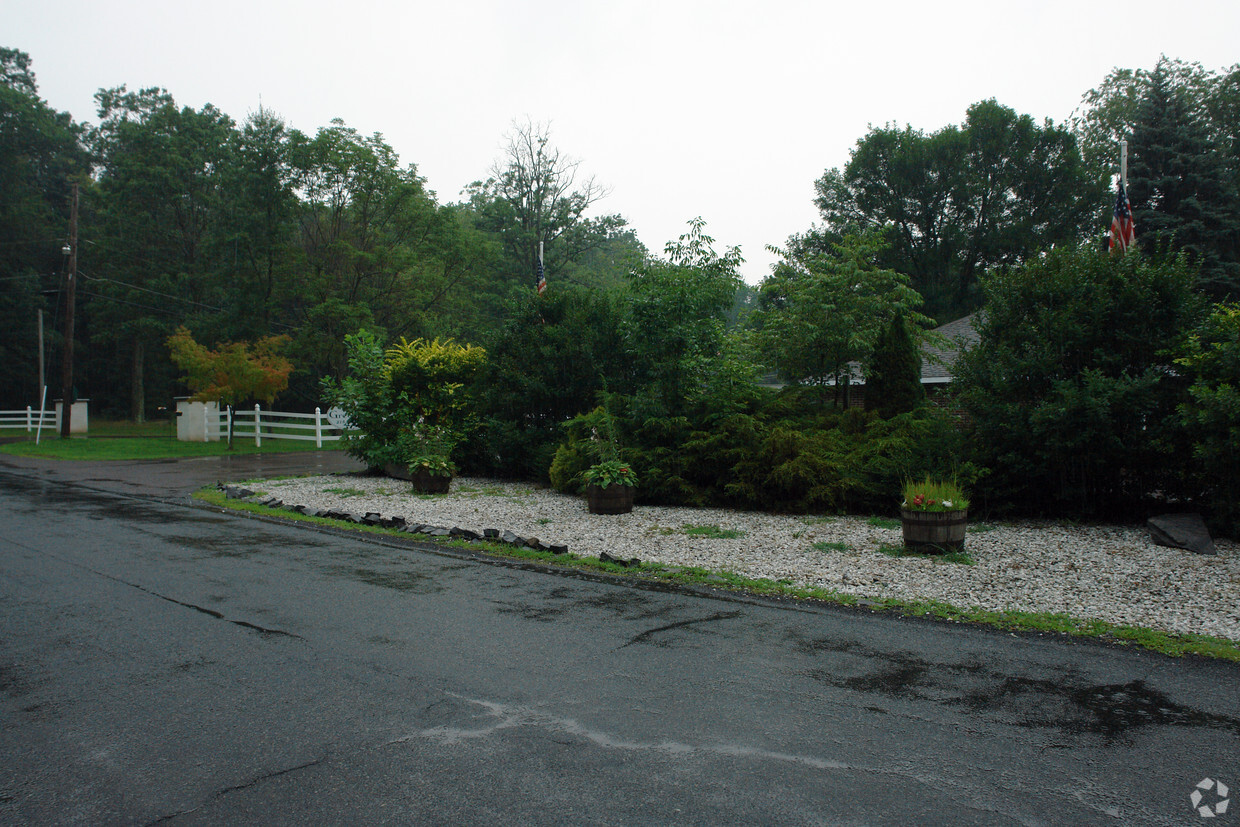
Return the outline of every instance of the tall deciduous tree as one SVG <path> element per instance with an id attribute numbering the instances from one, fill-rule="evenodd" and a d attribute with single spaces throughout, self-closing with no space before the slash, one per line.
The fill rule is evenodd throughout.
<path id="1" fill-rule="evenodd" d="M 1086 172 L 1073 133 L 1048 121 L 1040 125 L 991 99 L 970 106 L 962 126 L 949 126 L 930 134 L 907 127 L 877 127 L 859 141 L 845 168 L 829 170 L 817 183 L 817 205 L 834 240 L 852 229 L 881 231 L 890 247 L 881 264 L 909 276 L 913 286 L 926 298 L 926 313 L 942 322 L 958 317 L 979 306 L 978 276 L 989 267 L 1018 263 L 1053 244 L 1082 237 L 1104 196 L 1105 180 Z"/>
<path id="2" fill-rule="evenodd" d="M 37 311 L 46 305 L 40 289 L 57 287 L 56 276 L 66 264 L 60 249 L 68 233 L 71 182 L 87 177 L 90 162 L 81 141 L 83 129 L 66 113 L 57 112 L 40 98 L 29 55 L 18 50 L 0 47 L 0 408 L 23 407 L 38 399 L 38 364 Z"/>
<path id="3" fill-rule="evenodd" d="M 233 121 L 209 103 L 199 110 L 178 107 L 168 91 L 154 87 L 131 93 L 123 86 L 96 93 L 101 122 L 91 137 L 99 162 L 94 231 L 97 240 L 83 267 L 90 295 L 87 305 L 89 330 L 95 342 L 126 345 L 122 353 L 129 357 L 131 416 L 138 422 L 144 417 L 147 380 L 153 375 L 170 382 L 170 372 L 161 369 L 162 361 L 146 360 L 146 353 L 165 339 L 174 325 L 199 311 L 215 312 L 220 295 L 212 275 L 215 263 L 208 253 L 209 239 L 220 216 L 222 172 L 227 165 L 232 144 Z"/>
<path id="4" fill-rule="evenodd" d="M 438 204 L 413 165 L 401 166 L 398 155 L 379 134 L 364 136 L 338 120 L 311 139 L 294 135 L 291 152 L 296 187 L 302 201 L 298 212 L 300 240 L 306 271 L 297 295 L 287 297 L 296 314 L 292 322 L 300 328 L 296 351 L 307 368 L 319 375 L 339 375 L 344 366 L 338 359 L 339 336 L 312 324 L 320 306 L 330 302 L 348 316 L 397 336 L 435 332 L 433 312 L 441 307 L 454 287 L 459 291 L 471 272 L 472 255 L 455 212 Z"/>
<path id="5" fill-rule="evenodd" d="M 589 210 L 609 193 L 592 177 L 580 178 L 580 161 L 569 157 L 551 144 L 549 126 L 528 121 L 513 124 L 503 160 L 495 163 L 486 182 L 476 182 L 468 188 L 470 205 L 477 214 L 479 227 L 499 236 L 506 259 L 504 276 L 519 283 L 525 278 L 533 286 L 541 243 L 547 267 L 562 268 L 576 264 L 590 251 L 621 235 L 626 222 L 619 215 L 589 216 Z"/>
<path id="6" fill-rule="evenodd" d="M 742 283 L 738 270 L 743 261 L 739 247 L 732 247 L 718 255 L 700 217 L 689 222 L 689 232 L 665 246 L 665 259 L 650 259 L 632 274 L 628 303 L 627 350 L 633 361 L 638 397 L 637 405 L 643 416 L 676 416 L 683 412 L 687 402 L 710 372 L 712 362 L 722 350 L 727 314 Z"/>
<path id="7" fill-rule="evenodd" d="M 231 155 L 223 176 L 224 195 L 218 229 L 211 248 L 221 277 L 226 318 L 221 321 L 221 335 L 232 337 L 252 337 L 268 332 L 279 321 L 278 307 L 286 305 L 304 271 L 304 259 L 296 242 L 295 221 L 298 206 L 290 148 L 298 135 L 274 112 L 261 108 L 249 116 L 239 130 L 234 131 Z"/>
<path id="8" fill-rule="evenodd" d="M 923 298 L 909 286 L 908 276 L 875 264 L 884 245 L 873 231 L 868 235 L 849 236 L 830 253 L 787 253 L 761 287 L 763 309 L 757 312 L 754 321 L 760 328 L 759 339 L 767 360 L 787 382 L 817 386 L 823 401 L 832 400 L 848 405 L 850 382 L 866 373 L 882 330 L 896 314 L 906 315 L 923 328 L 932 321 L 916 311 Z"/>

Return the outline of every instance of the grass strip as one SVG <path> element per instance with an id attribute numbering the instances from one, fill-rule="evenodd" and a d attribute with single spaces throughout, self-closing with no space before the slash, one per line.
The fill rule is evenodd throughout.
<path id="1" fill-rule="evenodd" d="M 1195 655 L 1240 663 L 1240 643 L 1224 638 L 1203 635 L 1174 633 L 1055 613 L 986 610 L 976 607 L 966 608 L 935 600 L 909 601 L 885 598 L 868 598 L 818 587 L 802 587 L 766 578 L 751 578 L 731 572 L 649 563 L 628 567 L 570 553 L 556 554 L 490 541 L 470 541 L 417 535 L 417 541 L 483 553 L 490 556 L 535 562 L 552 567 L 582 570 L 689 586 L 701 586 L 751 595 L 815 601 L 943 621 L 984 625 L 1009 631 L 1045 633 L 1095 639 L 1121 645 L 1132 645 L 1173 657 Z M 311 516 L 228 498 L 218 489 L 205 488 L 194 494 L 196 499 L 219 507 L 330 527 L 410 539 L 414 536 L 400 530 Z"/>
<path id="2" fill-rule="evenodd" d="M 226 441 L 212 442 L 182 442 L 170 437 L 77 437 L 66 439 L 48 438 L 46 434 L 37 446 L 33 439 L 0 445 L 0 452 L 16 456 L 62 460 L 101 461 L 141 460 L 236 455 L 263 454 L 325 450 L 338 450 L 335 443 L 317 449 L 313 442 L 266 439 L 260 447 L 256 446 L 253 439 L 235 437 L 233 449 L 229 449 Z"/>

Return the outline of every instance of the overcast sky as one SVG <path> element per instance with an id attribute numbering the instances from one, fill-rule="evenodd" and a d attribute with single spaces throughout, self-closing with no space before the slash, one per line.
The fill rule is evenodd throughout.
<path id="1" fill-rule="evenodd" d="M 429 2 L 220 0 L 210 3 L 130 0 L 0 0 L 1 45 L 29 52 L 43 98 L 80 121 L 97 121 L 93 97 L 98 88 L 162 86 L 183 106 L 212 103 L 239 122 L 261 106 L 281 114 L 290 125 L 311 134 L 337 117 L 366 135 L 380 131 L 405 162 L 415 164 L 441 202 L 454 201 L 500 157 L 514 120 L 550 122 L 552 142 L 612 191 L 598 210 L 624 215 L 648 248 L 658 253 L 695 215 L 704 217 L 718 247 L 739 245 L 747 261 L 742 273 L 753 284 L 767 274 L 773 257 L 764 249 L 815 222 L 813 182 L 828 168 L 842 166 L 869 126 L 893 122 L 931 131 L 962 120 L 969 104 L 992 97 L 1021 113 L 1062 122 L 1113 67 L 1151 68 L 1162 53 L 1219 69 L 1240 62 L 1240 3 L 1235 0 L 964 2 L 648 0 L 440 0 Z"/>

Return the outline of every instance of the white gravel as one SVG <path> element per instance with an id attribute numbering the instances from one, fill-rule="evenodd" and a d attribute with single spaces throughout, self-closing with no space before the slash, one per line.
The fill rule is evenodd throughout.
<path id="1" fill-rule="evenodd" d="M 881 545 L 901 545 L 901 529 L 872 526 L 864 517 L 800 517 L 714 509 L 637 506 L 630 515 L 590 515 L 583 500 L 525 484 L 473 478 L 456 478 L 448 495 L 423 498 L 410 493 L 409 484 L 390 478 L 329 476 L 246 483 L 295 505 L 402 516 L 409 522 L 474 529 L 495 528 L 569 547 L 578 556 L 610 555 L 775 580 L 803 587 L 819 587 L 866 598 L 931 599 L 967 608 L 1055 613 L 1176 632 L 1212 635 L 1240 641 L 1240 544 L 1216 539 L 1217 557 L 1155 546 L 1142 526 L 1072 526 L 1046 522 L 1022 522 L 970 527 L 965 546 L 973 566 L 923 558 L 894 558 L 878 551 Z M 685 526 L 713 526 L 742 533 L 734 540 L 685 535 Z"/>

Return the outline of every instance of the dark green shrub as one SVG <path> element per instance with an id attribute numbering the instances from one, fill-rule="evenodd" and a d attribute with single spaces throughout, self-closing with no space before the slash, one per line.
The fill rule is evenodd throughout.
<path id="1" fill-rule="evenodd" d="M 1131 251 L 1125 256 L 1103 254 L 1092 247 L 1057 249 L 1018 268 L 990 275 L 982 281 L 988 302 L 978 326 L 979 343 L 962 355 L 956 366 L 958 398 L 970 420 L 973 461 L 991 470 L 985 485 L 973 492 L 973 503 L 1018 513 L 1081 517 L 1117 516 L 1135 511 L 1146 496 L 1175 485 L 1173 444 L 1178 426 L 1174 413 L 1182 388 L 1164 353 L 1199 316 L 1200 301 L 1191 290 L 1193 275 L 1182 259 L 1149 259 Z"/>
<path id="2" fill-rule="evenodd" d="M 509 306 L 508 320 L 488 343 L 488 364 L 473 386 L 481 428 L 462 452 L 462 463 L 473 473 L 547 481 L 552 459 L 565 435 L 561 425 L 593 407 L 602 388 L 628 389 L 630 368 L 625 359 L 620 331 L 622 306 L 618 296 L 563 287 L 540 296 L 524 296 Z"/>
<path id="3" fill-rule="evenodd" d="M 1240 304 L 1217 304 L 1212 313 L 1186 337 L 1175 361 L 1191 383 L 1178 411 L 1191 443 L 1193 477 L 1199 480 L 1211 505 L 1211 521 L 1216 529 L 1233 537 L 1240 535 L 1240 485 L 1237 481 L 1237 471 L 1240 467 Z"/>

